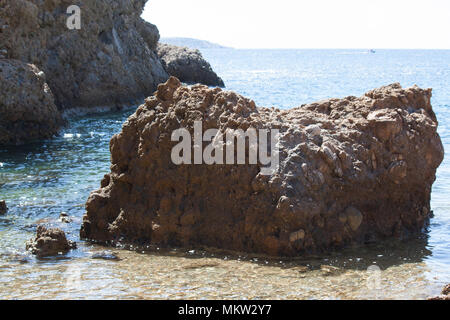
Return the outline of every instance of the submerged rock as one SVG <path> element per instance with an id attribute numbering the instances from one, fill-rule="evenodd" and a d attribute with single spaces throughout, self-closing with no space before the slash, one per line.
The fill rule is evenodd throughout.
<path id="1" fill-rule="evenodd" d="M 62 118 L 57 108 L 54 103 L 54 97 L 45 79 L 45 74 L 33 65 L 24 63 L 16 60 L 0 59 L 0 145 L 19 145 L 33 140 L 49 138 L 56 134 L 63 123 Z"/>
<path id="2" fill-rule="evenodd" d="M 345 270 L 343 270 L 337 267 L 329 265 L 321 265 L 320 267 L 320 271 L 323 276 L 337 276 L 345 272 Z"/>
<path id="3" fill-rule="evenodd" d="M 4 58 L 15 59 L 34 64 L 47 74 L 47 81 L 55 97 L 59 109 L 106 106 L 120 106 L 124 104 L 131 104 L 153 93 L 159 83 L 166 81 L 168 76 L 154 51 L 159 37 L 158 29 L 140 18 L 146 0 L 88 0 L 71 2 L 64 0 L 2 0 L 0 6 L 0 48 Z M 74 4 L 80 7 L 80 29 L 68 29 L 75 17 L 76 11 L 67 10 Z"/>
<path id="4" fill-rule="evenodd" d="M 57 229 L 48 229 L 42 225 L 38 226 L 36 238 L 28 241 L 26 245 L 26 249 L 39 257 L 55 256 L 59 254 L 64 254 L 71 250 L 77 247 L 75 242 L 67 240 L 64 231 Z"/>
<path id="5" fill-rule="evenodd" d="M 159 43 L 157 47 L 157 52 L 167 71 L 171 76 L 175 76 L 183 82 L 190 84 L 194 84 L 198 83 L 211 86 L 225 87 L 223 80 L 213 71 L 211 66 L 203 57 L 199 50 L 185 47 L 180 47 L 172 45 Z"/>
<path id="6" fill-rule="evenodd" d="M 7 213 L 8 209 L 6 202 L 7 201 L 1 200 L 0 203 L 0 215 L 3 215 Z"/>
<path id="7" fill-rule="evenodd" d="M 72 223 L 73 221 L 71 217 L 65 212 L 61 212 L 59 219 L 60 222 L 65 223 Z"/>
<path id="8" fill-rule="evenodd" d="M 91 258 L 97 260 L 106 260 L 115 261 L 119 261 L 121 260 L 117 253 L 109 251 L 102 251 L 104 252 L 100 252 L 93 254 Z"/>
<path id="9" fill-rule="evenodd" d="M 404 89 L 397 83 L 371 91 L 359 98 L 332 99 L 287 110 L 257 108 L 254 102 L 234 93 L 199 85 L 185 87 L 175 78 L 171 78 L 126 121 L 121 132 L 111 139 L 111 173 L 104 177 L 100 189 L 92 193 L 87 202 L 81 230 L 81 238 L 105 242 L 151 243 L 159 246 L 210 247 L 280 256 L 294 256 L 303 252 L 320 251 L 353 243 L 361 243 L 393 237 L 407 237 L 422 230 L 430 218 L 430 194 L 436 171 L 443 159 L 443 147 L 437 131 L 437 120 L 430 103 L 431 89 L 425 90 L 415 87 Z M 279 165 L 274 172 L 264 172 L 263 164 L 249 164 L 237 165 L 218 164 L 176 165 L 171 160 L 172 148 L 180 142 L 170 140 L 174 130 L 185 127 L 191 134 L 196 120 L 202 121 L 202 132 L 216 127 L 222 133 L 230 129 L 279 129 Z M 277 149 L 272 145 L 273 155 Z"/>

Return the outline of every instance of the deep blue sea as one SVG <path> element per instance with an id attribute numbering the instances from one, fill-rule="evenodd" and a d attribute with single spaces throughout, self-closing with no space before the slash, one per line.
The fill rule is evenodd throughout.
<path id="1" fill-rule="evenodd" d="M 439 120 L 439 130 L 446 152 L 444 161 L 438 171 L 432 195 L 432 208 L 435 214 L 428 231 L 421 238 L 389 247 L 361 248 L 341 257 L 318 257 L 320 263 L 347 267 L 348 274 L 331 279 L 314 272 L 304 278 L 290 279 L 286 285 L 279 276 L 294 269 L 275 271 L 271 269 L 256 269 L 254 264 L 242 264 L 240 269 L 232 262 L 218 263 L 219 267 L 208 267 L 194 276 L 181 273 L 179 279 L 168 266 L 183 264 L 182 258 L 154 256 L 138 257 L 124 251 L 119 252 L 128 258 L 128 266 L 134 263 L 146 267 L 144 272 L 133 269 L 134 280 L 123 274 L 123 267 L 115 267 L 109 263 L 89 260 L 91 253 L 102 249 L 79 241 L 78 232 L 86 200 L 91 191 L 98 188 L 103 175 L 109 171 L 109 141 L 112 135 L 119 132 L 124 121 L 134 110 L 74 118 L 55 139 L 19 147 L 0 149 L 0 199 L 5 199 L 10 209 L 6 216 L 0 216 L 0 298 L 90 298 L 94 297 L 143 298 L 244 298 L 248 297 L 267 298 L 420 298 L 439 293 L 439 288 L 450 280 L 450 126 L 450 51 L 420 50 L 377 50 L 375 54 L 364 50 L 255 50 L 210 49 L 201 51 L 226 84 L 227 88 L 255 100 L 258 106 L 289 108 L 331 97 L 360 96 L 371 89 L 396 82 L 405 87 L 415 84 L 425 88 L 433 88 L 432 104 Z M 79 242 L 79 249 L 60 259 L 38 260 L 25 253 L 25 242 L 34 235 L 36 224 L 45 223 L 63 228 L 70 238 Z M 360 271 L 369 265 L 379 265 L 386 283 L 381 293 L 372 294 L 358 290 L 365 276 Z M 243 274 L 255 274 L 253 282 L 241 288 L 242 282 L 233 282 L 237 274 L 219 273 L 227 268 Z M 67 275 L 74 270 L 83 270 L 75 288 L 67 287 Z M 63 224 L 57 221 L 61 212 L 67 212 L 73 219 L 73 224 Z M 154 281 L 156 273 L 165 282 L 156 286 Z M 292 282 L 302 286 L 302 294 L 292 288 Z M 216 283 L 223 281 L 223 287 L 210 283 L 212 273 Z M 186 283 L 186 278 L 193 278 L 197 285 Z M 320 287 L 319 283 L 329 287 L 329 291 Z M 149 285 L 143 289 L 142 284 L 148 280 Z M 337 295 L 340 289 L 343 296 Z"/>

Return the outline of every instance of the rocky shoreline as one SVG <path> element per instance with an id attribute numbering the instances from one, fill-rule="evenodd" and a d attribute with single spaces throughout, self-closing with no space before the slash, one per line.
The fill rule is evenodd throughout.
<path id="1" fill-rule="evenodd" d="M 437 131 L 437 120 L 430 103 L 431 89 L 425 90 L 415 87 L 404 89 L 395 84 L 370 91 L 360 98 L 331 99 L 288 110 L 257 108 L 254 102 L 234 93 L 199 85 L 191 87 L 182 86 L 178 79 L 171 78 L 126 121 L 120 134 L 111 139 L 111 173 L 105 176 L 100 189 L 92 193 L 87 202 L 81 233 L 83 239 L 105 242 L 126 242 L 188 247 L 205 246 L 244 252 L 260 253 L 275 256 L 294 256 L 306 252 L 315 252 L 356 243 L 367 243 L 391 237 L 406 238 L 421 231 L 427 224 L 431 215 L 430 196 L 436 170 L 443 159 L 443 147 Z M 221 132 L 231 129 L 279 129 L 279 169 L 270 175 L 263 175 L 261 165 L 175 165 L 171 159 L 171 151 L 176 143 L 171 140 L 172 131 L 182 127 L 192 132 L 196 121 L 202 121 L 204 131 L 215 127 Z"/>
<path id="2" fill-rule="evenodd" d="M 37 0 L 4 0 L 0 5 L 0 52 L 1 72 L 0 83 L 3 93 L 0 108 L 0 145 L 18 145 L 41 139 L 47 139 L 57 133 L 62 124 L 61 118 L 73 114 L 84 114 L 121 109 L 125 106 L 138 105 L 156 90 L 158 84 L 165 82 L 169 76 L 156 52 L 160 35 L 157 27 L 143 20 L 140 16 L 147 0 L 97 0 L 75 1 L 82 13 L 81 28 L 73 31 L 67 27 L 67 8 L 72 4 L 62 0 L 43 1 Z M 17 77 L 25 76 L 26 64 L 38 69 L 36 74 L 46 82 L 45 86 L 36 79 L 34 83 L 27 84 L 28 88 L 25 92 L 13 88 L 19 84 Z M 20 61 L 24 64 L 13 77 L 5 78 L 4 74 L 11 75 L 11 65 L 17 65 Z M 208 62 L 196 59 L 197 65 L 189 65 L 190 72 L 203 67 Z M 184 56 L 177 56 L 180 61 L 185 60 Z M 12 112 L 16 107 L 19 112 Z M 182 69 L 188 66 L 179 65 Z"/>
<path id="3" fill-rule="evenodd" d="M 23 227 L 24 232 L 36 229 L 36 236 L 25 244 L 27 251 L 38 258 L 57 257 L 77 248 L 77 243 L 66 238 L 79 230 L 81 240 L 108 245 L 123 245 L 124 249 L 159 248 L 207 249 L 210 253 L 235 252 L 276 260 L 280 257 L 297 257 L 386 240 L 413 238 L 427 227 L 433 214 L 430 205 L 431 189 L 436 177 L 436 170 L 443 160 L 444 150 L 437 131 L 438 123 L 431 105 L 432 89 L 406 88 L 393 84 L 370 91 L 361 97 L 325 100 L 286 110 L 257 107 L 255 102 L 238 94 L 220 89 L 226 85 L 198 50 L 159 43 L 160 37 L 157 26 L 140 19 L 146 0 L 97 0 L 73 1 L 83 12 L 82 29 L 70 30 L 66 27 L 68 0 L 3 0 L 0 4 L 0 147 L 20 145 L 54 137 L 70 117 L 119 110 L 128 107 L 138 109 L 124 124 L 121 132 L 110 139 L 111 170 L 100 183 L 101 188 L 90 193 L 80 231 L 78 219 L 83 212 L 61 212 L 55 228 L 50 228 L 56 220 L 42 219 Z M 183 127 L 194 136 L 199 121 L 201 138 L 214 129 L 223 136 L 231 130 L 277 130 L 280 134 L 278 143 L 269 147 L 267 156 L 277 154 L 277 167 L 267 173 L 267 164 L 249 164 L 251 147 L 245 143 L 246 164 L 206 164 L 174 163 L 172 156 L 174 147 L 173 132 Z M 16 193 L 7 193 L 0 205 L 1 223 L 10 224 L 17 211 Z M 116 252 L 104 251 L 90 255 L 93 260 L 122 261 Z M 343 271 L 334 266 L 320 265 L 321 277 L 338 275 Z M 201 262 L 182 267 L 188 269 L 214 267 L 219 264 Z M 440 295 L 428 300 L 450 300 L 450 288 L 448 284 Z M 196 148 L 212 146 L 205 141 L 199 146 L 193 143 L 191 162 L 195 162 Z M 29 257 L 21 254 L 18 263 L 29 263 Z M 309 271 L 308 267 L 298 267 L 298 273 Z M 6 173 L 12 165 L 8 161 Z"/>
<path id="4" fill-rule="evenodd" d="M 55 97 L 55 103 L 60 110 L 78 107 L 88 108 L 103 105 L 130 104 L 153 93 L 159 83 L 165 81 L 168 77 L 154 51 L 159 37 L 158 28 L 143 21 L 140 17 L 146 1 L 140 0 L 122 0 L 118 1 L 104 0 L 89 0 L 78 3 L 82 17 L 80 29 L 72 30 L 67 27 L 68 14 L 66 13 L 69 6 L 68 1 L 59 0 L 42 2 L 37 0 L 6 0 L 0 8 L 0 17 L 2 28 L 0 47 L 7 52 L 5 59 L 15 59 L 34 64 L 46 74 L 48 83 Z"/>

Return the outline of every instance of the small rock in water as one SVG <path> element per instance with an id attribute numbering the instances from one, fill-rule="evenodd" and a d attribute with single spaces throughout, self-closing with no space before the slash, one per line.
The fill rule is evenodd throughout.
<path id="1" fill-rule="evenodd" d="M 92 255 L 92 259 L 107 260 L 115 261 L 119 261 L 121 260 L 117 253 L 109 251 L 101 251 L 103 252 L 96 253 Z"/>
<path id="2" fill-rule="evenodd" d="M 71 223 L 73 221 L 68 215 L 66 212 L 61 212 L 59 220 L 63 223 Z"/>
<path id="3" fill-rule="evenodd" d="M 60 254 L 64 254 L 68 252 L 72 249 L 76 249 L 76 243 L 72 241 L 68 241 L 64 232 L 60 229 L 48 229 L 44 226 L 41 225 L 37 227 L 37 233 L 36 238 L 31 240 L 27 242 L 26 247 L 27 250 L 39 257 L 55 256 Z"/>
<path id="4" fill-rule="evenodd" d="M 0 215 L 3 215 L 7 213 L 8 209 L 7 204 L 6 206 L 6 201 L 2 200 L 1 202 L 0 200 Z"/>

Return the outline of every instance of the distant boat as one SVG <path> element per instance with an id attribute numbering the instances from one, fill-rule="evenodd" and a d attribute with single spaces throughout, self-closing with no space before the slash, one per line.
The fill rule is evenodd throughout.
<path id="1" fill-rule="evenodd" d="M 375 53 L 377 52 L 373 49 L 371 49 L 370 48 L 369 53 Z"/>

